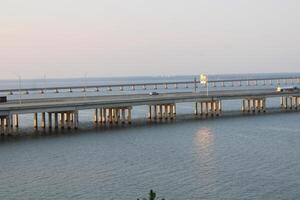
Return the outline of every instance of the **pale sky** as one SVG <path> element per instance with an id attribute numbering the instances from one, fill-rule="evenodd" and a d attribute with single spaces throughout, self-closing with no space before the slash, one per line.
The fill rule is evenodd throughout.
<path id="1" fill-rule="evenodd" d="M 0 79 L 15 79 L 19 74 L 23 78 L 41 78 L 45 75 L 50 78 L 81 77 L 85 75 L 92 77 L 152 75 L 180 75 L 206 73 L 212 74 L 231 73 L 286 72 L 300 72 L 300 0 L 294 0 L 46 0 L 0 0 Z"/>

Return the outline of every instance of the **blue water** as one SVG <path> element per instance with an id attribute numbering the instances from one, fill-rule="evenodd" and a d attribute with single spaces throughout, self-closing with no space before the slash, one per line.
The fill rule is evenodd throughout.
<path id="1" fill-rule="evenodd" d="M 230 200 L 251 199 L 300 199 L 300 127 L 299 123 L 300 113 L 296 112 L 288 113 L 271 113 L 252 116 L 226 116 L 214 119 L 202 120 L 191 117 L 179 117 L 191 114 L 193 110 L 193 104 L 180 104 L 177 106 L 179 114 L 178 121 L 154 124 L 138 122 L 146 117 L 146 107 L 134 107 L 134 114 L 136 121 L 132 126 L 108 128 L 93 128 L 91 111 L 84 111 L 80 112 L 81 129 L 77 131 L 68 131 L 53 133 L 28 134 L 32 125 L 32 116 L 28 115 L 22 116 L 21 127 L 23 137 L 9 137 L 1 138 L 0 145 L 0 199 L 111 199 L 122 200 L 146 197 L 151 188 L 160 196 L 170 200 L 226 199 Z M 233 100 L 225 103 L 224 108 L 228 110 L 234 110 L 239 109 L 241 103 Z M 267 101 L 269 107 L 278 107 L 279 99 L 271 99 Z"/>

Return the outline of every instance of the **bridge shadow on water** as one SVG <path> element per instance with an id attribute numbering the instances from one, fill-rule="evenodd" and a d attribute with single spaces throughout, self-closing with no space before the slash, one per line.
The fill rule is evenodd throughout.
<path id="1" fill-rule="evenodd" d="M 276 108 L 272 108 L 267 110 L 267 112 L 255 113 L 243 113 L 240 111 L 226 111 L 220 116 L 206 116 L 186 114 L 177 114 L 176 118 L 172 120 L 165 120 L 149 121 L 145 118 L 133 119 L 131 124 L 121 124 L 123 123 L 109 125 L 111 124 L 96 124 L 92 122 L 80 122 L 79 129 L 70 129 L 66 128 L 62 129 L 49 129 L 47 128 L 43 129 L 41 128 L 37 129 L 25 127 L 14 129 L 12 133 L 8 135 L 1 134 L 0 139 L 0 143 L 13 142 L 21 141 L 31 139 L 40 139 L 68 137 L 75 137 L 79 135 L 90 134 L 114 134 L 119 133 L 125 130 L 136 129 L 155 128 L 177 125 L 184 123 L 203 123 L 203 126 L 207 122 L 223 120 L 227 120 L 230 124 L 230 120 L 240 118 L 265 117 L 272 115 L 280 115 L 293 114 L 300 113 L 296 110 L 287 110 L 287 111 Z"/>

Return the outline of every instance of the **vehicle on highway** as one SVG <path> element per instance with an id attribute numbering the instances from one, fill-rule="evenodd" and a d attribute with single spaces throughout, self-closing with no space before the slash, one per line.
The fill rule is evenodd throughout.
<path id="1" fill-rule="evenodd" d="M 296 86 L 278 86 L 276 89 L 277 92 L 292 91 L 296 91 L 300 89 Z"/>
<path id="2" fill-rule="evenodd" d="M 159 93 L 157 92 L 150 92 L 149 95 L 154 96 L 155 95 L 159 95 Z"/>

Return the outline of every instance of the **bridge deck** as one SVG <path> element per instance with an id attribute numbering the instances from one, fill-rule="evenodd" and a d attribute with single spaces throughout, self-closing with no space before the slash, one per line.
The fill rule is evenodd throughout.
<path id="1" fill-rule="evenodd" d="M 0 115 L 5 115 L 8 113 L 17 113 L 21 114 L 23 113 L 46 112 L 56 112 L 70 110 L 78 110 L 91 109 L 99 107 L 117 107 L 147 105 L 169 103 L 196 102 L 194 101 L 208 100 L 213 98 L 225 100 L 236 99 L 240 99 L 250 97 L 278 97 L 287 95 L 296 96 L 300 96 L 300 91 L 286 92 L 277 92 L 273 89 L 253 89 L 249 90 L 237 90 L 215 91 L 209 92 L 208 97 L 206 92 L 194 93 L 190 92 L 178 93 L 165 93 L 153 96 L 146 94 L 123 95 L 105 96 L 81 97 L 52 98 L 42 99 L 32 99 L 22 100 L 21 103 L 16 100 L 0 104 Z"/>

